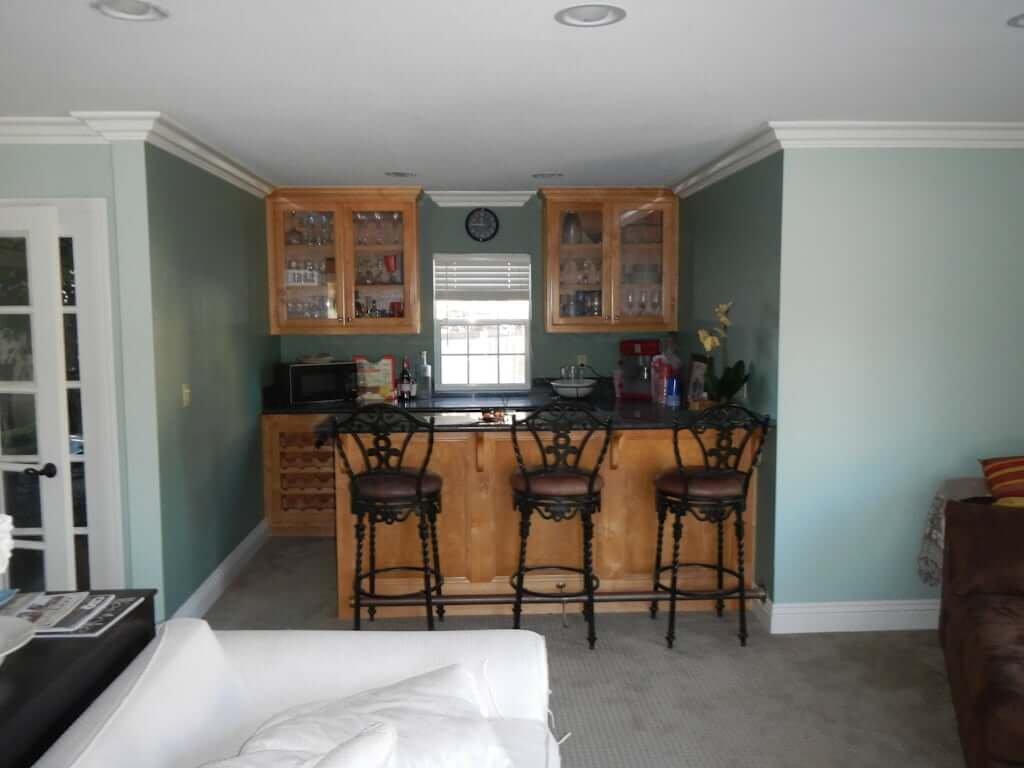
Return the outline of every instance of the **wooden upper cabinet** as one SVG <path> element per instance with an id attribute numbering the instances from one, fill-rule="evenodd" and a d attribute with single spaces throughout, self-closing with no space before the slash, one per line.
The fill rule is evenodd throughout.
<path id="1" fill-rule="evenodd" d="M 561 188 L 541 190 L 545 201 L 546 329 L 550 332 L 627 332 L 676 331 L 678 326 L 678 199 L 671 190 L 642 188 Z"/>
<path id="2" fill-rule="evenodd" d="M 267 198 L 270 321 L 272 334 L 414 334 L 420 332 L 418 221 L 419 188 L 284 188 L 275 190 Z"/>

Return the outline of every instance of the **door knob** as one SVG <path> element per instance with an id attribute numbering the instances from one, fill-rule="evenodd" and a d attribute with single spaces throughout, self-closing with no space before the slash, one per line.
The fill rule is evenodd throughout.
<path id="1" fill-rule="evenodd" d="M 57 467 L 52 463 L 46 463 L 42 468 L 38 469 L 30 467 L 23 470 L 24 474 L 31 477 L 41 477 L 54 478 L 57 474 Z"/>

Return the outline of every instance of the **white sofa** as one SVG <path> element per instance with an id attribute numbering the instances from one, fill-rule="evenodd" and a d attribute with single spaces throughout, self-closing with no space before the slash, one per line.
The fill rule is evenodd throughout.
<path id="1" fill-rule="evenodd" d="M 261 723 L 277 712 L 303 703 L 340 698 L 455 663 L 467 666 L 475 675 L 496 731 L 517 768 L 556 768 L 560 764 L 557 744 L 547 728 L 548 672 L 544 639 L 533 632 L 509 630 L 421 632 L 327 631 L 213 631 L 203 620 L 179 619 L 163 623 L 153 641 L 36 764 L 36 768 L 196 768 L 206 762 L 232 756 Z"/>

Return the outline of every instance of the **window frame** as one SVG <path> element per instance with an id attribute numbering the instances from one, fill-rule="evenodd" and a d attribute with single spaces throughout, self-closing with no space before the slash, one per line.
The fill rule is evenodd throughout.
<path id="1" fill-rule="evenodd" d="M 531 364 L 532 353 L 531 334 L 533 319 L 533 296 L 534 292 L 533 259 L 529 254 L 515 253 L 475 253 L 459 254 L 435 253 L 432 258 L 431 267 L 433 332 L 435 359 L 434 391 L 444 394 L 500 393 L 527 393 L 532 387 Z M 474 321 L 450 321 L 439 318 L 437 312 L 438 302 L 435 275 L 437 257 L 492 257 L 496 259 L 507 259 L 511 257 L 525 258 L 529 264 L 529 286 L 527 302 L 527 317 L 511 319 L 503 318 Z M 525 359 L 525 382 L 521 384 L 442 384 L 442 362 L 441 325 L 467 327 L 467 360 L 472 357 L 489 355 L 468 353 L 468 327 L 475 326 L 521 325 L 524 329 L 524 353 L 507 353 L 511 355 L 523 354 Z M 499 331 L 498 369 L 500 374 L 501 345 Z M 485 296 L 474 300 L 493 301 Z"/>

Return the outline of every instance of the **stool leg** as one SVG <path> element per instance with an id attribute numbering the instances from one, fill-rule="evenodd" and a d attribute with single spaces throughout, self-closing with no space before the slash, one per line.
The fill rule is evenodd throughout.
<path id="1" fill-rule="evenodd" d="M 661 568 L 662 564 L 662 557 L 664 526 L 667 512 L 667 503 L 659 495 L 656 500 L 657 514 L 657 538 L 654 569 L 653 576 L 652 591 L 657 591 L 658 589 Z M 650 606 L 650 617 L 652 620 L 656 618 L 658 610 L 658 600 L 652 600 Z"/>
<path id="2" fill-rule="evenodd" d="M 371 512 L 369 518 L 369 590 L 370 594 L 376 596 L 376 539 L 375 532 L 376 528 L 374 516 Z M 368 616 L 371 622 L 375 620 L 376 606 L 370 605 L 367 610 Z"/>
<path id="3" fill-rule="evenodd" d="M 675 633 L 676 607 L 677 580 L 679 568 L 680 552 L 680 545 L 683 527 L 682 520 L 682 511 L 673 508 L 674 519 L 673 524 L 673 555 L 671 575 L 670 611 L 668 632 L 666 637 L 668 649 L 674 646 Z"/>
<path id="4" fill-rule="evenodd" d="M 594 649 L 596 642 L 593 564 L 593 527 L 592 510 L 588 507 L 581 511 L 583 527 L 584 584 L 588 599 L 584 605 L 584 612 L 588 627 L 587 638 L 590 650 Z"/>
<path id="5" fill-rule="evenodd" d="M 360 630 L 361 612 L 361 580 L 360 576 L 362 568 L 362 557 L 363 543 L 365 535 L 364 513 L 357 512 L 355 528 L 356 546 L 355 568 L 353 592 L 354 608 L 354 615 L 353 630 Z"/>
<path id="6" fill-rule="evenodd" d="M 434 576 L 438 596 L 442 594 L 443 579 L 440 565 L 439 548 L 436 526 L 437 516 L 440 503 L 439 500 L 435 503 L 430 504 L 428 515 L 433 558 Z M 445 612 L 445 608 L 443 604 L 438 604 L 436 608 L 437 619 L 443 623 Z"/>
<path id="7" fill-rule="evenodd" d="M 528 503 L 519 504 L 519 510 L 521 515 L 520 528 L 520 544 L 519 561 L 515 585 L 516 591 L 513 611 L 514 623 L 514 628 L 518 630 L 521 626 L 521 615 L 526 563 L 527 545 L 530 529 L 530 519 L 531 509 Z"/>
<path id="8" fill-rule="evenodd" d="M 423 568 L 425 601 L 428 630 L 434 630 L 434 615 L 432 599 L 431 576 L 429 549 L 429 529 L 426 511 L 422 508 L 417 510 L 419 534 L 421 546 Z"/>
<path id="9" fill-rule="evenodd" d="M 742 646 L 745 647 L 748 635 L 747 631 L 746 612 L 745 567 L 745 546 L 744 542 L 745 530 L 743 517 L 744 505 L 738 505 L 735 510 L 735 529 L 737 544 L 737 548 L 739 583 L 739 631 L 738 635 Z"/>
<path id="10" fill-rule="evenodd" d="M 724 576 L 723 567 L 724 563 L 723 559 L 724 555 L 724 520 L 719 520 L 717 524 L 717 590 L 721 593 L 724 588 Z M 724 599 L 718 598 L 715 605 L 717 617 L 722 617 L 724 608 Z"/>

